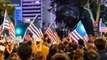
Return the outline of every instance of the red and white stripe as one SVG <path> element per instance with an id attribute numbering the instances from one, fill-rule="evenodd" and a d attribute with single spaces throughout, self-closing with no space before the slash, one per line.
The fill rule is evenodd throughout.
<path id="1" fill-rule="evenodd" d="M 11 38 L 15 37 L 15 32 L 13 23 L 12 22 L 10 23 L 9 34 Z"/>
<path id="2" fill-rule="evenodd" d="M 41 29 L 40 28 L 40 33 L 41 37 L 43 37 L 43 33 Z"/>
<path id="3" fill-rule="evenodd" d="M 100 32 L 107 32 L 107 27 L 100 27 Z"/>
<path id="4" fill-rule="evenodd" d="M 15 37 L 15 33 L 14 26 L 12 22 L 8 20 L 4 20 L 4 29 L 7 29 L 9 32 L 9 34 L 11 38 Z"/>
<path id="5" fill-rule="evenodd" d="M 58 43 L 59 38 L 58 40 L 58 34 L 57 36 L 56 32 L 54 32 L 49 28 L 48 28 L 45 33 L 46 33 L 53 42 L 56 41 Z"/>
<path id="6" fill-rule="evenodd" d="M 41 34 L 39 30 L 37 28 L 32 22 L 28 29 L 32 34 L 35 34 L 33 35 L 37 38 L 41 38 Z"/>
<path id="7" fill-rule="evenodd" d="M 82 38 L 87 42 L 89 39 L 89 38 L 87 34 Z"/>
<path id="8" fill-rule="evenodd" d="M 60 39 L 56 31 L 54 34 L 57 40 L 57 42 L 60 42 Z"/>
<path id="9" fill-rule="evenodd" d="M 4 27 L 5 29 L 9 29 L 10 27 L 10 21 L 6 20 L 4 20 Z"/>
<path id="10" fill-rule="evenodd" d="M 82 40 L 88 41 L 89 39 L 87 33 L 86 35 L 82 37 L 78 34 L 76 30 L 75 30 L 68 35 L 71 37 L 77 44 L 79 39 L 84 39 Z"/>
<path id="11" fill-rule="evenodd" d="M 103 20 L 100 20 L 99 23 L 99 31 L 102 32 L 107 32 L 107 28 L 105 24 L 101 21 Z M 101 26 L 101 24 L 104 24 L 105 26 Z"/>

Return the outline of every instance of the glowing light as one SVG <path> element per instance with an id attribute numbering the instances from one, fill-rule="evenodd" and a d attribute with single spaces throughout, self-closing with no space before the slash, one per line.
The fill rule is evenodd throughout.
<path id="1" fill-rule="evenodd" d="M 22 29 L 18 27 L 17 27 L 15 32 L 17 36 L 18 35 L 21 35 L 22 33 Z"/>
<path id="2" fill-rule="evenodd" d="M 36 4 L 39 4 L 41 2 L 37 1 L 36 0 Z"/>

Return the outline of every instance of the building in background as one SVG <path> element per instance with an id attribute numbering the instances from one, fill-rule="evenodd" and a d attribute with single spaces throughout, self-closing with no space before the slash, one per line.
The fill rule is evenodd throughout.
<path id="1" fill-rule="evenodd" d="M 23 0 L 21 1 L 22 13 L 22 21 L 26 23 L 27 21 L 27 23 L 31 22 L 36 15 L 38 15 L 39 22 L 43 23 L 42 22 L 42 17 L 41 19 L 42 15 L 41 17 L 42 13 L 42 6 L 41 8 L 42 4 L 42 1 L 40 0 Z"/>
<path id="2" fill-rule="evenodd" d="M 48 11 L 48 9 L 52 8 L 50 6 L 50 4 L 51 0 L 11 0 L 13 4 L 19 4 L 19 6 L 17 7 L 15 7 L 15 16 L 14 14 L 15 18 L 15 19 L 17 23 L 21 22 L 26 23 L 30 23 L 37 14 L 39 17 L 39 22 L 40 22 L 42 27 L 46 28 L 44 27 L 48 26 L 47 27 L 55 20 L 55 14 L 53 14 L 53 13 Z M 43 22 L 45 24 L 42 26 Z"/>
<path id="3" fill-rule="evenodd" d="M 19 5 L 19 7 L 15 7 L 14 15 L 15 21 L 16 19 L 16 24 L 19 25 L 23 24 L 21 23 L 22 21 L 22 9 Z"/>

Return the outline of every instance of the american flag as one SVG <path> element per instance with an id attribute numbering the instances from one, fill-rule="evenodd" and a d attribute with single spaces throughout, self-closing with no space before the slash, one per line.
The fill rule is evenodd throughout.
<path id="1" fill-rule="evenodd" d="M 102 32 L 107 32 L 107 27 L 106 26 L 102 21 L 102 19 L 100 19 L 99 24 L 99 31 Z"/>
<path id="2" fill-rule="evenodd" d="M 11 38 L 15 37 L 15 32 L 14 28 L 15 30 L 13 23 L 7 13 L 7 11 L 5 11 L 4 21 L 3 24 L 3 28 L 4 30 L 8 30 L 9 34 L 9 35 Z"/>
<path id="3" fill-rule="evenodd" d="M 25 35 L 26 37 L 27 32 L 28 32 L 34 36 L 31 36 L 35 39 L 36 38 L 42 38 L 43 36 L 40 26 L 40 24 L 38 20 L 38 16 L 36 16 L 33 21 L 34 22 L 31 22 L 28 28 L 25 33 Z M 24 38 L 25 38 L 25 37 L 24 37 Z"/>
<path id="4" fill-rule="evenodd" d="M 55 29 L 55 27 L 54 23 L 50 26 L 49 26 L 45 32 L 49 37 L 52 41 L 53 42 L 57 42 L 57 44 L 60 40 L 60 39 Z"/>
<path id="5" fill-rule="evenodd" d="M 84 39 L 82 40 L 88 41 L 88 36 L 83 25 L 81 21 L 77 24 L 77 25 L 75 30 L 70 33 L 69 35 L 77 44 L 78 42 L 79 39 Z"/>

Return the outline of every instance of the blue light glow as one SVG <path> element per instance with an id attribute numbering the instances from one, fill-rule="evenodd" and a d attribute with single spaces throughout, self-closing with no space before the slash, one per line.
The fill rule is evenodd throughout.
<path id="1" fill-rule="evenodd" d="M 18 27 L 17 27 L 15 31 L 16 35 L 21 35 L 22 33 L 22 29 Z"/>

